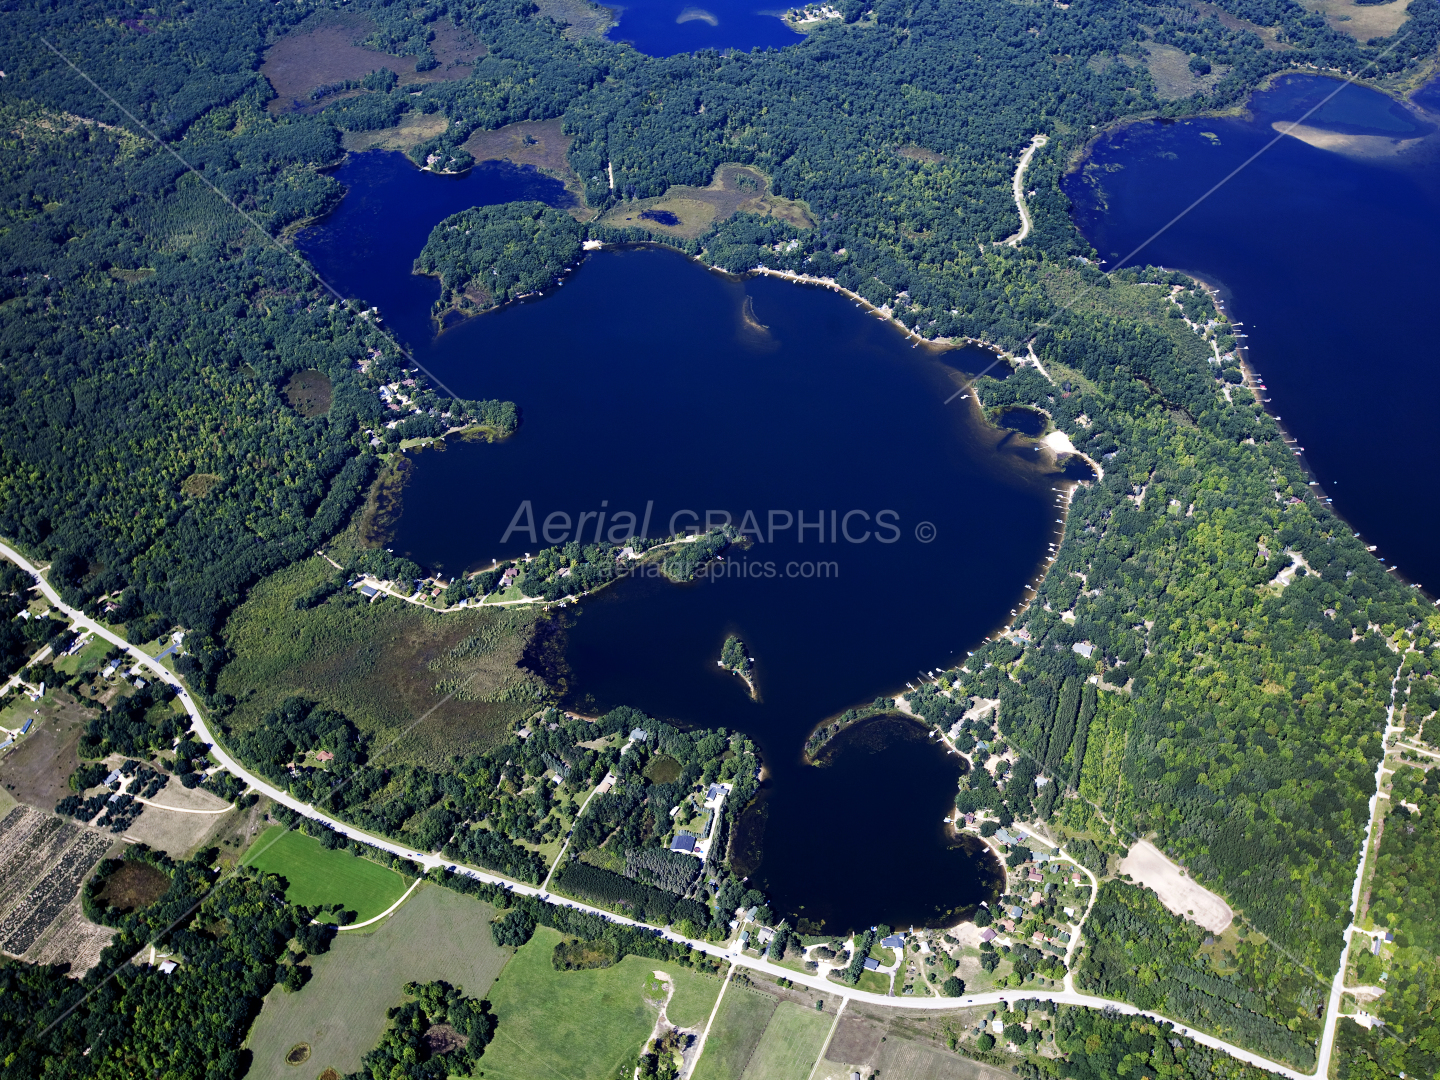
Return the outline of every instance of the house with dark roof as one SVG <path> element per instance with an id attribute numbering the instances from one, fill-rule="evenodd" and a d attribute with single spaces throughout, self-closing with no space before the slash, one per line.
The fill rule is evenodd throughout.
<path id="1" fill-rule="evenodd" d="M 692 834 L 682 831 L 677 834 L 670 846 L 670 851 L 694 854 L 696 843 L 696 839 Z"/>
<path id="2" fill-rule="evenodd" d="M 863 965 L 865 970 L 878 970 L 880 964 L 875 958 L 867 956 L 864 960 Z"/>
<path id="3" fill-rule="evenodd" d="M 882 939 L 880 944 L 884 947 L 899 949 L 904 947 L 904 934 L 893 934 Z"/>

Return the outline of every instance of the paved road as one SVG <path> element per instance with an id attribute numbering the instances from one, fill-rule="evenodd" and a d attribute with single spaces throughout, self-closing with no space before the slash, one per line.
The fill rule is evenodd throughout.
<path id="1" fill-rule="evenodd" d="M 1308 1080 L 1327 1076 L 1339 1010 L 1349 938 L 1331 992 L 1316 1072 L 1304 1073 L 1278 1064 L 1251 1051 L 1192 1029 L 1182 1023 L 1124 1002 L 1096 997 L 1072 989 L 997 991 L 958 998 L 893 997 L 862 991 L 774 964 L 715 943 L 685 938 L 670 932 L 660 932 L 665 939 L 726 960 L 733 964 L 803 984 L 828 996 L 884 1007 L 926 1010 L 948 1010 L 964 1006 L 997 1006 L 1020 1000 L 1041 1000 L 1082 1007 L 1110 1009 L 1121 1014 L 1144 1016 L 1174 1025 L 1177 1033 L 1250 1064 L 1293 1080 Z M 36 577 L 39 587 L 50 603 L 85 629 L 124 649 L 139 665 L 176 688 L 200 738 L 211 745 L 214 759 L 253 789 L 307 817 L 325 823 L 340 834 L 420 864 L 426 871 L 441 867 L 550 903 L 594 914 L 610 921 L 654 932 L 653 927 L 577 901 L 554 896 L 546 890 L 459 865 L 434 854 L 421 853 L 329 817 L 256 776 L 225 752 L 215 739 L 194 701 L 178 679 L 153 658 L 106 628 L 63 603 L 54 589 L 38 574 L 33 564 L 7 545 L 0 543 L 0 554 Z M 1393 731 L 1394 699 L 1399 671 L 1392 689 L 1387 739 Z M 1367 849 L 1379 798 L 1372 796 L 1370 824 L 1366 831 Z M 1358 902 L 1363 853 L 1351 903 Z"/>

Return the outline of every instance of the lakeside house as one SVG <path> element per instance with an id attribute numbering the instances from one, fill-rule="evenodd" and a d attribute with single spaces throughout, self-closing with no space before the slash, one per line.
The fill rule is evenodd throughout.
<path id="1" fill-rule="evenodd" d="M 993 928 L 987 927 L 980 933 L 980 940 L 983 942 L 989 942 L 994 940 L 998 935 Z"/>
<path id="2" fill-rule="evenodd" d="M 904 944 L 904 935 L 897 933 L 886 937 L 881 940 L 880 944 L 884 947 L 899 949 L 903 948 Z"/>

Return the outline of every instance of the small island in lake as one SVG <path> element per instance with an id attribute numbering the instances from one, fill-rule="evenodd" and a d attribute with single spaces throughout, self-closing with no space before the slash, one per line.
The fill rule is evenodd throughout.
<path id="1" fill-rule="evenodd" d="M 739 676 L 746 683 L 752 700 L 758 700 L 758 695 L 753 676 L 753 658 L 748 657 L 745 645 L 735 635 L 729 635 L 722 646 L 721 659 L 717 662 L 727 670 Z"/>

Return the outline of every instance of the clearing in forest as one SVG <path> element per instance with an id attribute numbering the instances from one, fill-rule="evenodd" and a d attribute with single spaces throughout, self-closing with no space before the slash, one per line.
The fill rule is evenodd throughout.
<path id="1" fill-rule="evenodd" d="M 773 217 L 801 229 L 815 227 L 805 204 L 771 193 L 771 181 L 761 172 L 748 166 L 728 164 L 719 167 L 711 184 L 704 188 L 681 185 L 671 186 L 662 197 L 624 202 L 602 217 L 601 224 L 617 228 L 644 228 L 656 233 L 690 239 L 700 236 L 715 223 L 740 212 Z"/>
<path id="2" fill-rule="evenodd" d="M 407 761 L 438 767 L 448 765 L 452 755 L 473 753 L 503 739 L 514 721 L 533 713 L 544 689 L 543 681 L 519 663 L 543 614 L 529 606 L 438 613 L 391 596 L 371 604 L 352 589 L 343 589 L 315 607 L 296 611 L 293 601 L 335 577 L 334 567 L 317 556 L 261 580 L 227 622 L 222 638 L 234 659 L 220 672 L 218 689 L 240 702 L 229 721 L 238 732 L 250 731 L 287 698 L 298 695 L 341 712 L 383 745 L 404 732 L 404 739 L 386 752 L 386 765 Z M 407 733 L 416 718 L 429 712 L 425 722 Z"/>
<path id="3" fill-rule="evenodd" d="M 576 204 L 568 210 L 578 220 L 590 220 L 596 213 L 585 207 L 584 187 L 568 160 L 567 153 L 573 138 L 562 132 L 563 121 L 557 118 L 553 120 L 516 122 L 494 130 L 478 130 L 462 145 L 478 161 L 505 161 L 518 166 L 532 166 L 562 181 Z"/>
<path id="4" fill-rule="evenodd" d="M 1233 912 L 1222 898 L 1196 882 L 1181 868 L 1167 858 L 1148 841 L 1139 841 L 1131 846 L 1125 859 L 1119 863 L 1119 871 L 1153 890 L 1164 906 L 1174 914 L 1191 919 L 1199 925 L 1215 933 L 1222 933 L 1233 921 Z"/>
<path id="5" fill-rule="evenodd" d="M 336 101 L 341 95 L 327 95 L 314 102 L 309 95 L 318 88 L 361 78 L 384 67 L 398 74 L 400 86 L 469 77 L 474 61 L 485 54 L 485 48 L 447 19 L 436 20 L 434 37 L 429 46 L 440 66 L 424 72 L 415 71 L 416 57 L 388 54 L 360 43 L 378 29 L 371 19 L 357 14 L 327 15 L 310 18 L 267 49 L 261 71 L 278 94 L 267 107 L 275 113 L 299 109 L 314 112 Z"/>
<path id="6" fill-rule="evenodd" d="M 315 907 L 340 903 L 356 913 L 356 922 L 363 922 L 385 911 L 404 894 L 409 884 L 401 875 L 368 859 L 337 850 L 327 850 L 314 838 L 276 825 L 262 833 L 242 861 L 263 871 L 282 875 L 288 882 L 286 899 L 295 904 Z"/>
<path id="7" fill-rule="evenodd" d="M 301 417 L 310 418 L 326 414 L 330 407 L 332 395 L 332 382 L 325 373 L 315 369 L 307 369 L 295 373 L 288 381 L 282 392 L 287 402 Z"/>
<path id="8" fill-rule="evenodd" d="M 448 981 L 474 998 L 485 998 L 511 952 L 494 944 L 488 925 L 496 913 L 490 905 L 438 886 L 422 885 L 390 918 L 370 929 L 339 935 L 328 952 L 308 959 L 314 976 L 299 993 L 291 993 L 278 986 L 269 994 L 245 1044 L 254 1056 L 246 1080 L 310 1080 L 330 1069 L 343 1076 L 359 1070 L 362 1055 L 374 1048 L 387 1026 L 386 1010 L 406 1000 L 401 987 L 407 982 Z M 312 1048 L 304 1075 L 283 1060 L 288 1050 L 301 1042 Z"/>

